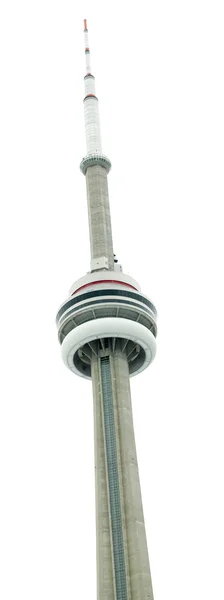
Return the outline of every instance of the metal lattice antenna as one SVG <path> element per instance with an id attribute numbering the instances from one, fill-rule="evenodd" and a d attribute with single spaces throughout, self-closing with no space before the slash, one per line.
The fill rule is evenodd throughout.
<path id="1" fill-rule="evenodd" d="M 85 18 L 84 23 L 84 41 L 86 65 L 86 74 L 84 78 L 85 93 L 84 102 L 85 129 L 86 133 L 86 144 L 87 154 L 95 153 L 100 154 L 102 153 L 101 141 L 100 126 L 98 102 L 95 92 L 95 79 L 91 72 L 90 52 L 89 45 L 88 32 L 87 25 L 87 21 Z"/>

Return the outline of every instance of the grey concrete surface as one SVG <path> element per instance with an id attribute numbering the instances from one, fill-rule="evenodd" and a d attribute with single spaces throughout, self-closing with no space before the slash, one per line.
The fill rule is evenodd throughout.
<path id="1" fill-rule="evenodd" d="M 126 573 L 127 600 L 153 600 L 153 594 L 149 562 L 138 468 L 134 433 L 131 400 L 128 365 L 126 355 L 118 350 L 110 354 L 111 377 L 112 383 L 116 441 L 120 494 Z M 109 498 L 103 410 L 100 364 L 99 357 L 94 356 L 92 362 L 92 377 L 94 408 L 95 447 L 96 506 L 96 532 L 97 554 L 97 600 L 119 600 L 116 595 L 111 525 L 110 502 Z"/>
<path id="2" fill-rule="evenodd" d="M 108 260 L 109 269 L 112 270 L 114 266 L 113 246 L 112 237 L 111 222 L 109 200 L 107 176 L 106 169 L 98 165 L 88 167 L 86 174 L 87 197 L 90 239 L 91 259 L 105 256 Z"/>
<path id="3" fill-rule="evenodd" d="M 124 506 L 124 517 L 126 532 L 128 572 L 130 580 L 129 587 L 131 600 L 153 600 L 153 594 L 144 519 L 139 476 L 133 422 L 128 364 L 125 354 L 118 350 L 111 355 L 111 363 L 112 377 L 114 392 L 114 407 L 117 426 L 117 444 L 120 454 L 119 458 L 121 474 L 122 491 Z"/>

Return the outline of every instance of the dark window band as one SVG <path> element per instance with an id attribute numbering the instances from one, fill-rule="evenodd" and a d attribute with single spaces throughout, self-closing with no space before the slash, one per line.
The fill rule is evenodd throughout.
<path id="1" fill-rule="evenodd" d="M 111 299 L 109 300 L 104 299 L 100 300 L 94 300 L 91 302 L 89 302 L 82 306 L 88 309 L 94 308 L 97 304 L 107 303 L 107 302 L 119 304 L 124 305 L 124 300 L 116 299 Z M 127 303 L 131 306 L 128 306 L 128 309 L 131 309 L 133 307 L 142 308 L 140 305 L 132 301 L 131 301 Z M 73 307 L 71 310 L 66 313 L 66 320 L 73 311 Z M 148 310 L 146 306 L 144 310 Z M 75 314 L 74 317 L 75 319 Z"/>
<path id="2" fill-rule="evenodd" d="M 102 296 L 120 296 L 126 298 L 138 300 L 150 308 L 154 315 L 157 316 L 156 309 L 150 301 L 140 294 L 124 290 L 116 290 L 107 289 L 103 290 L 95 290 L 91 292 L 87 292 L 76 297 L 73 297 L 66 302 L 61 308 L 58 312 L 56 318 L 56 322 L 57 324 L 60 318 L 67 309 L 86 299 L 91 298 Z M 112 299 L 109 300 L 112 301 Z"/>

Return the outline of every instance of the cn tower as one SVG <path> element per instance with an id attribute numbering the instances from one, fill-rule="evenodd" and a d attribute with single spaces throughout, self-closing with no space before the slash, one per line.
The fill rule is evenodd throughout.
<path id="1" fill-rule="evenodd" d="M 86 154 L 79 165 L 86 181 L 91 258 L 90 271 L 72 285 L 68 298 L 59 309 L 56 320 L 63 361 L 73 373 L 92 382 L 94 414 L 96 518 L 97 574 L 97 600 L 153 600 L 153 595 L 136 451 L 133 423 L 130 384 L 130 377 L 137 375 L 149 366 L 156 354 L 156 310 L 149 298 L 142 293 L 138 283 L 128 275 L 124 274 L 114 254 L 108 189 L 108 174 L 112 164 L 102 151 L 98 100 L 95 90 L 95 79 L 91 69 L 87 23 L 84 19 L 84 36 L 86 65 L 84 107 L 86 142 Z"/>

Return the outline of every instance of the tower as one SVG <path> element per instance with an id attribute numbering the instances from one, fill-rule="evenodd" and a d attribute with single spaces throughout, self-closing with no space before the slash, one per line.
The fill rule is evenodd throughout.
<path id="1" fill-rule="evenodd" d="M 152 361 L 156 352 L 156 310 L 151 301 L 141 293 L 138 283 L 131 277 L 124 274 L 114 255 L 108 191 L 108 174 L 111 167 L 110 160 L 102 153 L 98 101 L 95 91 L 95 79 L 91 71 L 87 23 L 84 19 L 84 34 L 86 63 L 84 109 L 87 153 L 81 162 L 80 168 L 86 180 L 91 256 L 91 271 L 72 285 L 69 297 L 59 309 L 56 320 L 64 363 L 73 373 L 92 381 L 94 417 L 97 565 L 97 600 L 153 600 L 153 595 L 142 504 L 134 434 L 129 378 L 144 370 Z"/>

